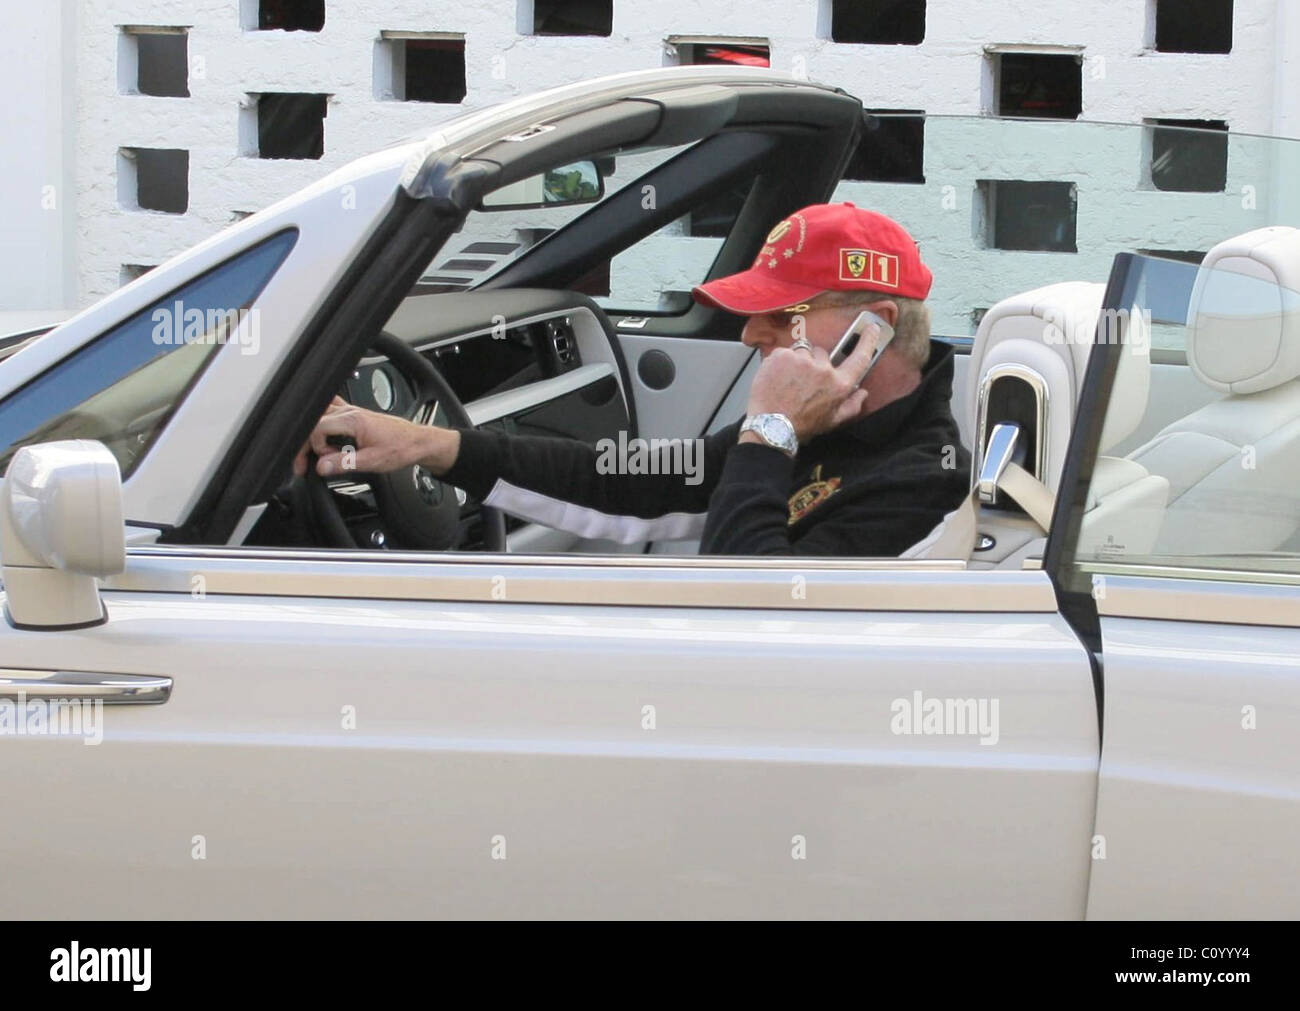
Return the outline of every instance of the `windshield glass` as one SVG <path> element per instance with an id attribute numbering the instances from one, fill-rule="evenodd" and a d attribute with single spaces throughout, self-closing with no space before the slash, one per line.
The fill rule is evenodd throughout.
<path id="1" fill-rule="evenodd" d="M 1269 574 L 1300 573 L 1300 317 L 1300 294 L 1286 283 L 1300 280 L 1300 230 L 1279 227 L 1258 229 L 1230 239 L 1212 251 L 1210 267 L 1144 257 L 1134 257 L 1127 281 L 1135 296 L 1125 320 L 1127 334 L 1103 429 L 1124 436 L 1116 445 L 1103 445 L 1093 472 L 1075 556 L 1085 573 L 1116 572 L 1135 565 Z M 1147 364 L 1144 347 L 1149 333 L 1151 343 L 1184 349 L 1187 363 Z"/>
<path id="2" fill-rule="evenodd" d="M 260 322 L 252 303 L 293 246 L 298 232 L 289 230 L 271 238 L 210 271 L 126 320 L 41 374 L 0 403 L 0 471 L 6 469 L 13 454 L 22 446 L 64 439 L 100 440 L 116 457 L 124 479 L 129 476 L 210 358 L 225 344 L 237 344 L 232 353 L 255 353 L 260 340 Z"/>

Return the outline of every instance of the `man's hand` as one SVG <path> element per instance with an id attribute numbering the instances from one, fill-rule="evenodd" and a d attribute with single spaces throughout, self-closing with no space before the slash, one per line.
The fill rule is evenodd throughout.
<path id="1" fill-rule="evenodd" d="M 448 429 L 419 425 L 401 418 L 356 407 L 335 396 L 295 459 L 293 469 L 296 476 L 307 472 L 309 450 L 318 456 L 316 471 L 323 478 L 350 471 L 384 473 L 419 463 L 438 476 L 445 473 L 454 463 L 459 450 L 460 437 L 458 432 Z M 341 436 L 352 452 L 326 442 L 330 436 Z"/>
<path id="2" fill-rule="evenodd" d="M 831 365 L 828 353 L 820 348 L 775 348 L 763 361 L 753 380 L 746 414 L 779 413 L 789 418 L 794 427 L 796 438 L 801 442 L 835 428 L 857 417 L 866 403 L 867 392 L 858 385 L 871 360 L 873 352 L 880 339 L 880 328 L 875 323 L 867 327 L 853 352 L 837 367 Z M 756 440 L 757 436 L 747 433 L 742 439 Z"/>

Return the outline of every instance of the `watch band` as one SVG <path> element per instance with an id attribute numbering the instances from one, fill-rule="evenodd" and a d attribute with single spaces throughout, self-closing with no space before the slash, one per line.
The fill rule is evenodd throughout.
<path id="1" fill-rule="evenodd" d="M 793 458 L 798 454 L 798 441 L 795 435 L 793 424 L 787 416 L 777 413 L 764 413 L 746 417 L 741 427 L 741 433 L 754 432 L 767 445 L 780 451 Z"/>

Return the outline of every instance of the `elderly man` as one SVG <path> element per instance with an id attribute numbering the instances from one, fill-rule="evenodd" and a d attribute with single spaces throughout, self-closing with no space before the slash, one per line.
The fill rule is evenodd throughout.
<path id="1" fill-rule="evenodd" d="M 422 426 L 334 401 L 308 441 L 322 476 L 338 473 L 342 456 L 326 439 L 342 435 L 356 448 L 354 470 L 386 471 L 418 463 L 493 507 L 584 536 L 629 542 L 701 536 L 701 554 L 755 555 L 896 556 L 924 537 L 967 494 L 969 461 L 950 410 L 953 349 L 931 339 L 927 294 L 933 279 L 909 233 L 888 217 L 846 203 L 805 207 L 774 226 L 751 269 L 694 288 L 695 299 L 747 318 L 741 339 L 763 356 L 750 391 L 746 417 L 703 439 L 703 467 L 689 479 L 672 471 L 669 457 L 648 473 L 609 473 L 595 448 L 577 441 Z M 838 367 L 831 364 L 830 351 L 864 308 L 893 326 L 895 338 L 862 382 L 881 330 L 873 324 Z M 305 472 L 307 446 L 295 466 Z"/>

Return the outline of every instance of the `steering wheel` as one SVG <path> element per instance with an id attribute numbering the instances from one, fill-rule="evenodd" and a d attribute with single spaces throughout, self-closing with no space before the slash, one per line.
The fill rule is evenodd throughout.
<path id="1" fill-rule="evenodd" d="M 383 530 L 391 546 L 421 550 L 446 550 L 454 545 L 458 533 L 460 505 L 456 491 L 419 464 L 382 474 L 355 474 L 369 484 L 374 493 Z M 406 419 L 421 425 L 432 425 L 436 410 L 441 407 L 451 425 L 473 428 L 473 422 L 451 387 L 429 360 L 397 336 L 383 331 L 371 342 L 369 351 L 384 355 L 411 385 L 416 394 Z M 316 473 L 314 458 L 307 469 L 306 486 L 311 523 L 332 547 L 358 547 L 326 482 Z M 483 551 L 498 552 L 506 551 L 504 515 L 497 509 L 481 504 L 480 515 L 484 526 Z"/>

